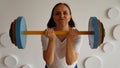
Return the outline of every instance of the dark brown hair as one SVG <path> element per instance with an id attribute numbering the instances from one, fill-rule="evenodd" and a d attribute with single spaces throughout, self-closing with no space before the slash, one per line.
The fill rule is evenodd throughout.
<path id="1" fill-rule="evenodd" d="M 47 26 L 48 28 L 52 28 L 56 26 L 55 21 L 53 19 L 53 13 L 56 7 L 60 5 L 66 5 L 64 6 L 68 7 L 70 14 L 71 15 L 72 14 L 71 11 L 70 7 L 65 3 L 59 3 L 57 4 L 56 4 L 52 10 L 51 16 L 48 22 Z M 75 24 L 72 18 L 71 18 L 69 22 L 69 26 L 71 27 L 75 27 Z"/>

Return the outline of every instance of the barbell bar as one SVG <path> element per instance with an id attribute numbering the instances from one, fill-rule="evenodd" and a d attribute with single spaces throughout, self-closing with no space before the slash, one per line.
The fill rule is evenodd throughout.
<path id="1" fill-rule="evenodd" d="M 21 16 L 19 17 L 13 21 L 10 28 L 9 33 L 11 40 L 12 43 L 16 45 L 14 46 L 16 46 L 20 49 L 24 49 L 26 46 L 27 35 L 44 35 L 44 31 L 31 31 L 27 30 L 26 22 L 24 17 Z M 92 49 L 94 49 L 98 48 L 99 45 L 103 43 L 105 35 L 105 30 L 103 24 L 100 22 L 101 21 L 96 18 L 98 17 L 90 17 L 89 21 L 88 30 L 89 31 L 79 31 L 79 33 L 77 34 L 82 35 L 88 35 L 89 39 L 89 44 Z M 68 33 L 67 31 L 55 31 L 55 34 L 58 35 L 64 35 Z"/>
<path id="2" fill-rule="evenodd" d="M 23 34 L 26 35 L 44 35 L 44 31 L 23 31 Z M 78 34 L 81 35 L 93 35 L 95 33 L 92 31 L 78 31 Z M 55 34 L 58 35 L 65 35 L 69 32 L 67 31 L 55 31 Z"/>

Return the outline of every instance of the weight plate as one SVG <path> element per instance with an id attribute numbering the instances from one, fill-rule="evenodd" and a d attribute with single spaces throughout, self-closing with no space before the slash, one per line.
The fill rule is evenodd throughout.
<path id="1" fill-rule="evenodd" d="M 89 21 L 88 30 L 89 31 L 94 31 L 94 35 L 88 35 L 89 39 L 89 44 L 92 49 L 98 48 L 99 41 L 99 37 L 100 31 L 99 30 L 98 19 L 95 17 L 90 17 Z"/>
<path id="2" fill-rule="evenodd" d="M 26 45 L 26 40 L 27 36 L 23 34 L 24 33 L 22 32 L 27 30 L 26 22 L 24 17 L 18 17 L 16 20 L 16 27 L 15 31 L 16 39 L 16 44 L 19 49 L 24 49 Z"/>

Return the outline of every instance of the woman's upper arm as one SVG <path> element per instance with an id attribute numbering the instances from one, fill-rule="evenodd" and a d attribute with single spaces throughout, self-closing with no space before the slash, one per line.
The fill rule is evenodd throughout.
<path id="1" fill-rule="evenodd" d="M 74 48 L 77 53 L 79 53 L 80 49 L 82 45 L 82 37 L 83 36 L 79 35 L 75 38 L 74 43 Z"/>
<path id="2" fill-rule="evenodd" d="M 48 42 L 48 38 L 43 35 L 41 35 L 41 39 L 42 47 L 43 51 L 47 50 Z"/>

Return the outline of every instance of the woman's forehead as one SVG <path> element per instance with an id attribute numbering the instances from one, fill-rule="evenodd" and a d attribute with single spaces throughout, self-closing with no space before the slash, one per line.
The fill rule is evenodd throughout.
<path id="1" fill-rule="evenodd" d="M 55 11 L 59 11 L 64 10 L 67 11 L 65 10 L 69 11 L 68 7 L 65 5 L 61 4 L 61 5 L 56 6 L 54 10 Z"/>

